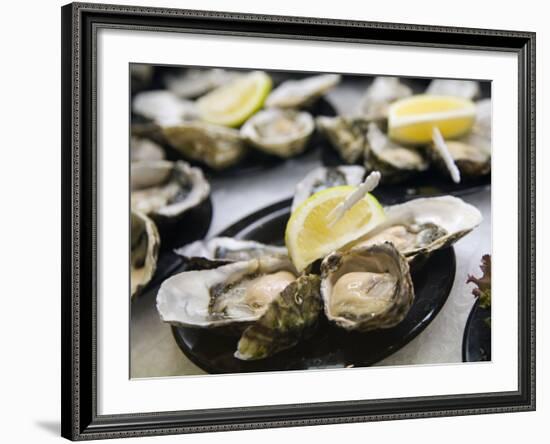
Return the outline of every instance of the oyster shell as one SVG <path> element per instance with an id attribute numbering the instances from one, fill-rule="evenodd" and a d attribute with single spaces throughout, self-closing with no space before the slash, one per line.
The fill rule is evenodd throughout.
<path id="1" fill-rule="evenodd" d="M 149 161 L 160 160 L 164 159 L 165 155 L 164 151 L 161 146 L 154 142 L 148 139 L 144 138 L 132 137 L 130 140 L 130 156 L 132 162 L 139 161 Z"/>
<path id="2" fill-rule="evenodd" d="M 362 181 L 365 175 L 365 169 L 360 166 L 338 166 L 336 167 L 320 167 L 316 168 L 306 175 L 303 180 L 298 183 L 296 187 L 293 201 L 291 211 L 293 211 L 304 201 L 312 195 L 317 192 L 330 187 L 342 185 L 347 185 L 358 186 Z"/>
<path id="3" fill-rule="evenodd" d="M 414 289 L 407 260 L 391 243 L 383 243 L 359 248 L 345 252 L 335 252 L 326 257 L 321 264 L 321 293 L 323 298 L 325 314 L 330 321 L 347 330 L 367 331 L 393 327 L 402 321 L 408 313 L 414 299 Z"/>
<path id="4" fill-rule="evenodd" d="M 480 87 L 479 82 L 466 80 L 442 79 L 433 79 L 430 83 L 426 91 L 427 94 L 450 96 L 456 96 L 471 100 L 479 96 L 480 92 Z"/>
<path id="5" fill-rule="evenodd" d="M 156 270 L 160 241 L 160 237 L 157 229 L 153 221 L 145 215 L 132 210 L 131 215 L 131 276 L 131 295 L 132 297 L 150 281 Z"/>
<path id="6" fill-rule="evenodd" d="M 428 168 L 429 164 L 420 151 L 413 148 L 401 146 L 390 140 L 379 128 L 376 124 L 371 122 L 368 127 L 367 138 L 368 144 L 365 154 L 365 165 L 368 171 L 381 171 L 383 180 L 387 182 L 402 179 L 413 174 L 424 171 Z"/>
<path id="7" fill-rule="evenodd" d="M 366 134 L 369 124 L 371 120 L 361 116 L 349 117 L 339 116 L 333 117 L 320 116 L 316 118 L 316 125 L 320 132 L 328 139 L 330 143 L 339 154 L 345 163 L 352 164 L 362 160 L 367 145 Z"/>
<path id="8" fill-rule="evenodd" d="M 449 196 L 428 198 L 418 198 L 402 204 L 393 205 L 385 208 L 386 220 L 360 239 L 345 248 L 354 249 L 383 243 L 390 242 L 405 256 L 410 260 L 421 254 L 428 254 L 432 251 L 450 246 L 470 232 L 482 222 L 482 216 L 478 209 L 457 197 Z"/>
<path id="9" fill-rule="evenodd" d="M 207 240 L 199 240 L 175 250 L 176 254 L 186 257 L 200 257 L 212 260 L 222 260 L 237 261 L 248 260 L 268 255 L 275 256 L 287 256 L 288 254 L 286 247 L 281 247 L 263 244 L 258 242 L 246 240 L 241 240 L 228 237 L 217 237 Z"/>
<path id="10" fill-rule="evenodd" d="M 265 256 L 247 261 L 235 262 L 212 269 L 182 272 L 171 277 L 164 281 L 157 294 L 157 309 L 163 321 L 176 325 L 200 328 L 207 328 L 229 326 L 244 326 L 259 319 L 266 311 L 272 300 L 288 285 L 296 279 L 296 271 L 288 258 L 284 257 Z"/>
<path id="11" fill-rule="evenodd" d="M 292 110 L 268 109 L 257 113 L 247 120 L 241 129 L 241 135 L 249 141 L 254 146 L 264 152 L 286 158 L 301 154 L 305 149 L 314 129 L 314 122 L 312 116 L 306 112 L 299 112 Z"/>
<path id="12" fill-rule="evenodd" d="M 246 153 L 246 147 L 239 131 L 234 129 L 202 122 L 189 122 L 172 125 L 166 125 L 162 127 L 163 134 L 168 143 L 175 149 L 187 158 L 201 162 L 214 169 L 221 170 L 233 166 L 241 160 Z"/>
<path id="13" fill-rule="evenodd" d="M 168 89 L 177 96 L 182 98 L 191 99 L 198 97 L 208 92 L 233 80 L 242 74 L 233 71 L 229 71 L 222 69 L 188 69 L 182 74 L 175 76 L 167 76 L 165 80 Z"/>
<path id="14" fill-rule="evenodd" d="M 148 161 L 132 162 L 131 167 L 131 203 L 132 209 L 158 218 L 179 218 L 187 211 L 197 206 L 209 197 L 210 187 L 199 168 L 193 167 L 183 161 L 174 162 L 161 160 L 159 161 Z"/>
<path id="15" fill-rule="evenodd" d="M 476 120 L 472 129 L 468 134 L 456 140 L 445 140 L 446 147 L 461 175 L 468 177 L 475 177 L 487 174 L 491 171 L 491 102 L 489 98 L 476 103 Z M 429 152 L 435 162 L 436 166 L 444 172 L 448 171 L 447 167 L 438 150 L 431 144 Z"/>
<path id="16" fill-rule="evenodd" d="M 159 124 L 173 124 L 198 118 L 198 113 L 193 102 L 183 100 L 167 90 L 152 90 L 138 93 L 134 97 L 132 104 L 132 108 L 133 112 L 153 121 Z"/>
<path id="17" fill-rule="evenodd" d="M 387 117 L 388 108 L 391 103 L 395 101 L 412 95 L 412 89 L 401 83 L 398 77 L 376 77 L 371 85 L 367 89 L 359 104 L 358 112 L 371 120 L 385 120 Z"/>
<path id="18" fill-rule="evenodd" d="M 284 82 L 272 91 L 267 98 L 265 102 L 265 107 L 290 108 L 300 108 L 309 106 L 316 100 L 326 93 L 340 82 L 342 76 L 335 74 L 324 74 L 322 75 L 313 76 L 300 80 L 288 80 Z"/>
<path id="19" fill-rule="evenodd" d="M 255 360 L 262 359 L 294 346 L 310 334 L 315 326 L 322 308 L 322 302 L 319 289 L 320 281 L 319 276 L 311 275 L 303 275 L 284 288 L 272 301 L 263 315 L 255 322 L 245 329 L 239 341 L 235 357 L 242 360 Z"/>

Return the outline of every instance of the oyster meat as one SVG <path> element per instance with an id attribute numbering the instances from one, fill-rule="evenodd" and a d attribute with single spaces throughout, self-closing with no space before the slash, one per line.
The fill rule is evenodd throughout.
<path id="1" fill-rule="evenodd" d="M 353 249 L 390 242 L 405 256 L 410 260 L 421 254 L 428 254 L 433 251 L 450 246 L 470 232 L 482 222 L 482 216 L 478 209 L 457 197 L 449 196 L 428 198 L 418 198 L 402 204 L 393 205 L 385 208 L 386 220 L 380 224 L 360 239 L 354 242 L 345 249 Z"/>
<path id="2" fill-rule="evenodd" d="M 391 243 L 383 243 L 359 248 L 345 252 L 335 252 L 326 257 L 321 264 L 321 292 L 324 303 L 325 314 L 330 321 L 347 330 L 367 331 L 393 327 L 402 321 L 408 313 L 414 299 L 414 289 L 407 260 Z"/>
<path id="3" fill-rule="evenodd" d="M 164 159 L 165 155 L 164 151 L 160 145 L 156 143 L 151 140 L 144 138 L 132 137 L 130 140 L 130 156 L 132 162 L 137 161 L 149 161 L 160 160 Z"/>
<path id="4" fill-rule="evenodd" d="M 233 71 L 229 71 L 222 69 L 188 69 L 182 74 L 175 76 L 167 76 L 165 80 L 168 89 L 177 96 L 187 99 L 194 99 L 218 87 L 226 84 L 243 74 Z"/>
<path id="5" fill-rule="evenodd" d="M 176 325 L 200 328 L 206 328 L 228 326 L 245 326 L 259 319 L 265 312 L 273 299 L 292 282 L 296 279 L 297 273 L 289 259 L 285 257 L 262 256 L 251 260 L 235 262 L 212 269 L 182 272 L 171 277 L 164 281 L 157 294 L 157 309 L 163 321 Z"/>
<path id="6" fill-rule="evenodd" d="M 383 133 L 375 123 L 371 122 L 368 127 L 367 138 L 368 143 L 366 148 L 365 157 L 365 165 L 368 171 L 380 171 L 382 174 L 382 180 L 387 182 L 402 179 L 416 173 L 424 171 L 429 167 L 428 162 L 420 151 L 416 149 L 399 145 L 390 140 L 388 136 Z"/>
<path id="7" fill-rule="evenodd" d="M 313 170 L 305 176 L 303 180 L 298 183 L 296 187 L 293 201 L 291 211 L 293 211 L 304 201 L 312 195 L 321 190 L 335 186 L 346 185 L 358 186 L 362 182 L 365 175 L 365 169 L 360 166 L 339 166 L 335 167 L 319 167 Z"/>
<path id="8" fill-rule="evenodd" d="M 193 102 L 183 100 L 167 90 L 152 90 L 138 93 L 134 97 L 132 104 L 132 108 L 133 112 L 153 121 L 154 122 L 161 125 L 178 123 L 198 118 L 198 113 Z"/>
<path id="9" fill-rule="evenodd" d="M 391 103 L 395 101 L 412 95 L 412 90 L 407 86 L 400 82 L 399 78 L 395 77 L 376 77 L 371 85 L 367 89 L 359 104 L 358 112 L 370 120 L 385 120 L 387 117 L 388 108 Z"/>
<path id="10" fill-rule="evenodd" d="M 179 218 L 187 211 L 197 206 L 209 197 L 210 187 L 199 168 L 193 167 L 183 161 L 172 162 L 163 160 L 158 161 L 147 161 L 133 162 L 131 166 L 131 203 L 132 209 L 155 217 L 166 218 Z"/>
<path id="11" fill-rule="evenodd" d="M 240 261 L 253 259 L 268 255 L 275 256 L 287 256 L 288 254 L 286 247 L 281 247 L 263 244 L 258 242 L 247 240 L 241 240 L 228 237 L 217 237 L 207 240 L 198 240 L 175 250 L 175 253 L 188 258 L 197 257 L 205 258 L 211 260 L 217 260 Z"/>
<path id="12" fill-rule="evenodd" d="M 269 108 L 273 107 L 280 108 L 298 108 L 307 107 L 339 83 L 342 76 L 335 74 L 324 74 L 305 78 L 301 80 L 288 80 L 282 83 L 270 93 L 265 102 L 265 106 Z"/>
<path id="13" fill-rule="evenodd" d="M 353 164 L 362 160 L 367 145 L 366 134 L 371 120 L 361 116 L 349 117 L 340 116 L 334 117 L 320 116 L 316 118 L 316 125 L 320 132 L 327 138 L 330 143 L 339 154 L 346 164 Z"/>
<path id="14" fill-rule="evenodd" d="M 320 277 L 315 275 L 304 275 L 299 277 L 287 286 L 272 300 L 264 314 L 255 322 L 245 329 L 238 343 L 238 348 L 234 355 L 237 359 L 246 360 L 256 360 L 265 358 L 284 350 L 291 348 L 310 335 L 316 325 L 319 315 L 322 309 L 322 302 L 320 294 Z"/>
<path id="15" fill-rule="evenodd" d="M 184 156 L 190 159 L 201 162 L 214 169 L 221 170 L 233 166 L 241 160 L 246 153 L 246 147 L 243 139 L 238 130 L 202 122 L 190 122 L 172 125 L 166 125 L 162 127 L 162 131 L 165 138 L 170 145 Z"/>
<path id="16" fill-rule="evenodd" d="M 132 211 L 131 214 L 131 277 L 131 296 L 137 294 L 151 279 L 156 271 L 160 242 L 160 237 L 157 228 L 152 220 L 142 213 Z"/>
<path id="17" fill-rule="evenodd" d="M 430 83 L 426 91 L 427 94 L 449 96 L 456 96 L 471 100 L 479 96 L 480 92 L 480 87 L 479 82 L 466 80 L 442 79 L 433 79 Z"/>
<path id="18" fill-rule="evenodd" d="M 305 149 L 314 129 L 314 122 L 312 116 L 306 112 L 298 112 L 293 110 L 267 109 L 254 114 L 250 119 L 248 119 L 241 129 L 241 135 L 245 138 L 255 147 L 269 154 L 272 154 L 284 158 L 291 157 L 302 153 Z"/>

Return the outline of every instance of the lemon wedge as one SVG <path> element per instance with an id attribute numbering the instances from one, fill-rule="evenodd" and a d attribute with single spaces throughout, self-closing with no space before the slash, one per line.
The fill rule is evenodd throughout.
<path id="1" fill-rule="evenodd" d="M 472 101 L 460 97 L 432 95 L 417 95 L 394 102 L 388 109 L 388 135 L 395 141 L 407 144 L 423 144 L 431 142 L 433 127 L 437 126 L 445 139 L 458 137 L 468 132 L 474 124 L 477 109 Z"/>
<path id="2" fill-rule="evenodd" d="M 285 236 L 285 242 L 291 259 L 298 271 L 301 271 L 314 261 L 347 244 L 365 234 L 385 219 L 384 210 L 376 198 L 369 193 L 350 208 L 336 223 L 332 224 L 329 215 L 334 208 L 348 197 L 357 188 L 352 186 L 337 186 L 317 192 L 297 207 L 291 215 L 286 227 Z"/>
<path id="3" fill-rule="evenodd" d="M 215 124 L 231 127 L 235 127 L 239 126 L 263 106 L 263 104 L 272 87 L 272 82 L 270 76 L 264 72 L 260 71 L 254 71 L 214 90 L 202 97 L 197 102 L 197 107 L 202 120 Z"/>

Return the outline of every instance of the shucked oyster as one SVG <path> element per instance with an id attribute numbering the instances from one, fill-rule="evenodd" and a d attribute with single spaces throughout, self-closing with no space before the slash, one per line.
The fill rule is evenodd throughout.
<path id="1" fill-rule="evenodd" d="M 268 109 L 257 113 L 247 120 L 241 129 L 241 135 L 247 139 L 251 144 L 262 151 L 285 158 L 291 157 L 302 153 L 305 149 L 314 129 L 314 122 L 312 116 L 306 112 L 299 112 L 292 110 Z"/>
<path id="2" fill-rule="evenodd" d="M 346 185 L 358 186 L 362 182 L 365 175 L 365 169 L 360 166 L 338 166 L 336 167 L 320 167 L 316 168 L 309 173 L 297 184 L 291 210 L 293 211 L 304 201 L 312 195 L 321 190 L 335 186 Z"/>
<path id="3" fill-rule="evenodd" d="M 288 258 L 282 257 L 263 256 L 259 258 L 231 263 L 213 269 L 183 272 L 173 276 L 163 282 L 157 295 L 157 309 L 163 321 L 182 326 L 204 328 L 238 325 L 244 326 L 259 319 L 266 311 L 268 306 L 277 295 L 296 279 L 296 271 Z"/>
<path id="4" fill-rule="evenodd" d="M 193 99 L 206 93 L 233 80 L 241 74 L 237 72 L 228 71 L 223 69 L 189 69 L 179 76 L 170 76 L 165 79 L 168 89 L 173 93 L 180 97 L 188 99 Z"/>
<path id="5" fill-rule="evenodd" d="M 300 108 L 309 106 L 316 100 L 326 93 L 340 82 L 342 76 L 334 74 L 324 74 L 305 78 L 301 80 L 288 80 L 284 82 L 271 92 L 265 102 L 265 106 L 269 108 L 273 107 L 282 108 Z"/>
<path id="6" fill-rule="evenodd" d="M 151 161 L 133 162 L 131 166 L 131 203 L 132 209 L 155 217 L 168 218 L 178 218 L 187 211 L 197 206 L 209 196 L 210 187 L 199 168 L 192 167 L 184 161 L 173 162 L 161 160 L 159 161 Z"/>
<path id="7" fill-rule="evenodd" d="M 258 242 L 246 240 L 242 240 L 226 237 L 218 237 L 207 240 L 199 240 L 175 250 L 176 254 L 186 257 L 200 257 L 212 260 L 222 260 L 237 261 L 248 260 L 268 255 L 275 256 L 289 256 L 286 247 L 281 247 L 263 244 Z"/>
<path id="8" fill-rule="evenodd" d="M 345 248 L 348 249 L 361 248 L 386 242 L 390 242 L 405 256 L 410 260 L 420 254 L 428 254 L 433 251 L 450 246 L 470 232 L 482 222 L 481 212 L 473 206 L 456 197 L 450 196 L 443 196 L 430 198 L 418 198 L 402 204 L 393 205 L 385 208 L 386 220 L 360 239 Z"/>
<path id="9" fill-rule="evenodd" d="M 144 138 L 132 137 L 130 141 L 130 156 L 132 162 L 139 161 L 147 161 L 162 160 L 165 156 L 164 151 L 161 146 L 151 140 Z"/>
<path id="10" fill-rule="evenodd" d="M 160 243 L 160 239 L 158 231 L 153 221 L 142 213 L 131 211 L 131 296 L 133 296 L 150 281 L 155 272 L 156 268 Z"/>
<path id="11" fill-rule="evenodd" d="M 433 79 L 429 85 L 426 91 L 427 94 L 450 96 L 454 96 L 472 100 L 480 95 L 480 87 L 479 82 L 466 80 L 442 79 Z"/>
<path id="12" fill-rule="evenodd" d="M 198 115 L 196 108 L 193 102 L 183 100 L 178 97 L 169 91 L 163 90 L 153 90 L 151 91 L 146 91 L 136 94 L 132 103 L 132 108 L 133 112 L 149 119 L 159 124 L 171 123 L 170 124 L 196 119 Z"/>
<path id="13" fill-rule="evenodd" d="M 476 103 L 476 118 L 473 128 L 467 135 L 455 140 L 448 140 L 444 141 L 446 148 L 454 163 L 460 172 L 461 176 L 472 177 L 478 177 L 489 173 L 491 169 L 491 104 L 490 100 L 483 100 Z M 435 144 L 431 144 L 429 152 L 437 167 L 446 172 L 448 168 L 439 150 L 435 148 Z"/>
<path id="14" fill-rule="evenodd" d="M 412 90 L 407 86 L 401 83 L 398 77 L 376 77 L 373 82 L 368 88 L 360 102 L 358 112 L 370 120 L 380 120 L 386 119 L 389 105 L 395 101 L 412 95 Z"/>
<path id="15" fill-rule="evenodd" d="M 419 151 L 412 148 L 401 146 L 390 140 L 379 128 L 375 123 L 370 123 L 368 128 L 367 137 L 368 145 L 365 154 L 365 165 L 368 171 L 379 170 L 382 174 L 383 180 L 390 181 L 403 178 L 418 172 L 425 171 L 429 165 L 427 161 Z"/>
<path id="16" fill-rule="evenodd" d="M 243 139 L 238 130 L 202 122 L 190 122 L 173 125 L 165 125 L 162 129 L 163 134 L 169 144 L 187 158 L 201 162 L 216 170 L 221 170 L 234 165 L 239 162 L 246 152 L 246 148 Z"/>
<path id="17" fill-rule="evenodd" d="M 242 360 L 255 360 L 262 359 L 294 346 L 302 340 L 307 338 L 315 326 L 322 308 L 322 302 L 320 294 L 320 277 L 313 275 L 303 275 L 284 288 L 271 302 L 262 316 L 244 331 L 239 341 L 235 357 Z"/>
<path id="18" fill-rule="evenodd" d="M 414 290 L 407 260 L 390 242 L 360 248 L 345 252 L 335 252 L 326 257 L 321 264 L 321 293 L 323 298 L 325 313 L 328 319 L 344 329 L 363 331 L 394 327 L 406 317 L 414 299 Z"/>
<path id="19" fill-rule="evenodd" d="M 348 117 L 341 116 L 333 117 L 320 116 L 316 118 L 316 125 L 319 130 L 328 140 L 344 161 L 349 164 L 353 164 L 363 159 L 367 144 L 366 135 L 371 120 L 362 116 Z"/>

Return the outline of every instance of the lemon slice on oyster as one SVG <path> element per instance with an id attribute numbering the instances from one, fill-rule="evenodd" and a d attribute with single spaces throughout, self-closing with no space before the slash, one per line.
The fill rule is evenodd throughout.
<path id="1" fill-rule="evenodd" d="M 197 102 L 197 107 L 202 120 L 215 124 L 231 127 L 238 127 L 263 106 L 263 104 L 272 87 L 272 82 L 270 76 L 264 72 L 260 71 L 256 71 L 238 78 L 231 82 L 214 90 L 202 97 Z"/>
<path id="2" fill-rule="evenodd" d="M 453 96 L 444 96 L 424 94 L 417 95 L 394 102 L 389 108 L 388 115 L 388 135 L 395 141 L 407 144 L 425 144 L 431 142 L 433 127 L 437 127 L 445 139 L 458 137 L 470 131 L 474 123 L 476 115 L 476 107 L 471 100 Z"/>
<path id="3" fill-rule="evenodd" d="M 320 191 L 314 194 L 297 207 L 288 221 L 285 234 L 285 242 L 292 261 L 300 272 L 317 259 L 321 258 L 369 232 L 373 228 L 385 219 L 384 210 L 378 201 L 372 194 L 368 193 L 352 206 L 346 210 L 336 222 L 331 216 L 335 208 L 349 197 L 357 188 L 353 186 L 337 186 Z"/>

